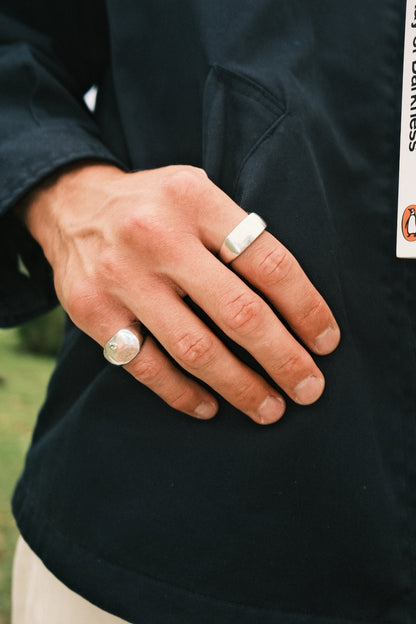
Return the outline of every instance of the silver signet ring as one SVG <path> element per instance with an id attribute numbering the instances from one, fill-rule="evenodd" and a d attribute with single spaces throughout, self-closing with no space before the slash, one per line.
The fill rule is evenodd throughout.
<path id="1" fill-rule="evenodd" d="M 137 329 L 124 328 L 118 331 L 105 345 L 103 351 L 104 357 L 112 364 L 120 366 L 130 363 L 139 353 L 143 342 L 143 337 Z"/>
<path id="2" fill-rule="evenodd" d="M 219 251 L 219 256 L 222 261 L 227 264 L 233 261 L 255 241 L 266 228 L 267 226 L 265 222 L 260 216 L 255 213 L 251 213 L 241 221 L 231 232 L 225 239 Z"/>

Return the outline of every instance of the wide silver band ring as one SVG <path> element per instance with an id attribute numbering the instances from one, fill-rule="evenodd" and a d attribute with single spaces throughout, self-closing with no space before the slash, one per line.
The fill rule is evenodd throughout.
<path id="1" fill-rule="evenodd" d="M 231 232 L 225 239 L 219 251 L 219 256 L 222 261 L 227 264 L 233 261 L 255 241 L 266 228 L 267 226 L 265 222 L 260 216 L 255 213 L 251 213 L 241 221 Z"/>
<path id="2" fill-rule="evenodd" d="M 103 351 L 104 357 L 112 364 L 119 366 L 130 363 L 139 353 L 144 340 L 142 335 L 138 328 L 139 324 L 119 330 L 105 345 Z"/>

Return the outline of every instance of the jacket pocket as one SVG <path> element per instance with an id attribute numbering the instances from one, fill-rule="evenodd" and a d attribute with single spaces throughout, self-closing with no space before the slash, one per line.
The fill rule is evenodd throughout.
<path id="1" fill-rule="evenodd" d="M 284 118 L 286 109 L 284 98 L 279 99 L 269 91 L 248 77 L 216 65 L 211 68 L 206 82 L 204 96 L 203 164 L 210 179 L 235 200 L 239 181 L 246 163 L 259 148 L 262 143 Z"/>

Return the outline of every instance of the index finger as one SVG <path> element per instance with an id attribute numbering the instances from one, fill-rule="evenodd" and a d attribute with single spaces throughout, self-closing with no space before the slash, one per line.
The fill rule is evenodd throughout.
<path id="1" fill-rule="evenodd" d="M 277 239 L 267 232 L 263 232 L 252 244 L 233 261 L 232 266 L 235 270 L 265 295 L 270 302 L 288 322 L 294 331 L 309 348 L 317 354 L 324 355 L 333 351 L 338 345 L 340 338 L 340 331 L 335 319 L 327 303 L 307 277 L 295 258 Z"/>

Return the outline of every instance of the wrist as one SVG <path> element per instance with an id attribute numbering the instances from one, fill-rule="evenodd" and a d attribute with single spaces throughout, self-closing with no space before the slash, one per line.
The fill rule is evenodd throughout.
<path id="1" fill-rule="evenodd" d="M 25 225 L 33 237 L 41 246 L 47 258 L 51 264 L 55 249 L 59 249 L 61 236 L 67 222 L 86 211 L 89 201 L 90 193 L 96 196 L 103 193 L 105 182 L 126 174 L 116 167 L 105 163 L 92 163 L 78 162 L 63 167 L 51 175 L 25 196 L 15 208 L 15 212 Z"/>

